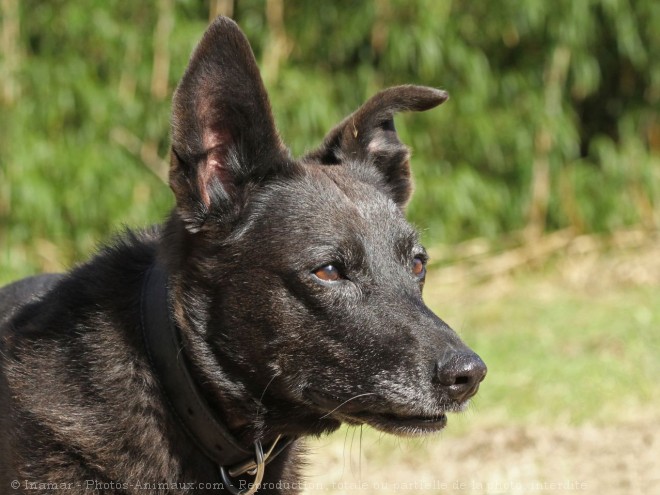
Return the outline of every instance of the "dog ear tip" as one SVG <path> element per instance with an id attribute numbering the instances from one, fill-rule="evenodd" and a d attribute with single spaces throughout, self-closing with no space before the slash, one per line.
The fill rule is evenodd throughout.
<path id="1" fill-rule="evenodd" d="M 449 94 L 446 90 L 437 88 L 428 88 L 431 93 L 431 102 L 432 106 L 430 108 L 437 106 L 445 102 L 450 98 Z"/>
<path id="2" fill-rule="evenodd" d="M 415 103 L 411 106 L 410 110 L 421 111 L 429 110 L 438 106 L 445 102 L 449 99 L 449 94 L 446 90 L 428 86 L 409 85 L 400 87 L 403 91 L 409 95 Z"/>
<path id="3" fill-rule="evenodd" d="M 209 24 L 206 30 L 207 35 L 216 40 L 218 37 L 225 38 L 232 37 L 236 38 L 237 37 L 241 39 L 245 38 L 247 43 L 247 39 L 237 23 L 230 17 L 219 15 Z"/>
<path id="4" fill-rule="evenodd" d="M 220 28 L 223 27 L 229 27 L 239 29 L 237 23 L 231 18 L 223 15 L 219 15 L 211 22 L 211 26 Z"/>

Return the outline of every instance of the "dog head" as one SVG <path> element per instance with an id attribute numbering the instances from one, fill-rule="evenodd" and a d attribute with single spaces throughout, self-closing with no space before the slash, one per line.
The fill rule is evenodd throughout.
<path id="1" fill-rule="evenodd" d="M 221 17 L 212 24 L 194 52 L 173 100 L 170 184 L 177 201 L 169 229 L 171 237 L 168 260 L 173 282 L 175 312 L 199 372 L 207 375 L 208 394 L 227 411 L 235 411 L 233 425 L 240 425 L 239 415 L 252 414 L 228 402 L 252 403 L 259 412 L 249 421 L 261 421 L 291 433 L 317 433 L 335 428 L 342 422 L 366 423 L 390 433 L 413 434 L 437 431 L 446 424 L 445 412 L 460 410 L 475 393 L 486 372 L 485 364 L 421 301 L 428 257 L 403 212 L 412 192 L 408 149 L 399 140 L 392 117 L 398 112 L 428 110 L 447 100 L 446 92 L 419 86 L 399 86 L 380 92 L 333 129 L 319 148 L 298 160 L 292 158 L 276 131 L 267 95 L 247 39 L 232 21 Z"/>

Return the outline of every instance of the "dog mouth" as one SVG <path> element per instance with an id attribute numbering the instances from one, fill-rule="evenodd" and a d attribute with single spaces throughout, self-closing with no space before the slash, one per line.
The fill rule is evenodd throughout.
<path id="1" fill-rule="evenodd" d="M 365 424 L 383 432 L 403 436 L 419 436 L 439 432 L 447 425 L 448 419 L 445 410 L 426 415 L 374 411 L 361 407 L 354 402 L 349 407 L 350 401 L 343 401 L 338 397 L 322 392 L 314 392 L 309 394 L 315 406 L 328 412 L 322 418 L 331 417 L 351 425 L 360 425 Z"/>
<path id="2" fill-rule="evenodd" d="M 447 424 L 447 417 L 445 413 L 442 413 L 431 416 L 406 416 L 388 413 L 367 413 L 363 412 L 350 415 L 337 414 L 337 417 L 350 424 L 367 424 L 379 430 L 403 436 L 409 436 L 424 435 L 441 431 Z"/>

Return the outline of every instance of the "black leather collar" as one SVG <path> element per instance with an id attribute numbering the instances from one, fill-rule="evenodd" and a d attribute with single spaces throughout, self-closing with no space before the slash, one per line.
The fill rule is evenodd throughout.
<path id="1" fill-rule="evenodd" d="M 164 268 L 155 261 L 146 274 L 142 289 L 141 300 L 141 323 L 145 344 L 151 364 L 163 389 L 171 410 L 182 428 L 202 453 L 219 467 L 240 466 L 227 470 L 234 476 L 248 471 L 253 468 L 254 450 L 245 448 L 236 440 L 226 427 L 216 416 L 200 392 L 189 371 L 186 354 L 179 330 L 170 317 L 172 313 L 168 293 L 168 277 Z M 267 463 L 287 447 L 294 439 L 284 439 L 275 447 L 280 437 L 268 449 Z"/>

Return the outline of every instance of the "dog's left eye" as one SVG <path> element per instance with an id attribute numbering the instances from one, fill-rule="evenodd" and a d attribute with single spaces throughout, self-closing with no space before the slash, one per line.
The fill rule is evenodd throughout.
<path id="1" fill-rule="evenodd" d="M 328 282 L 335 282 L 339 280 L 344 278 L 339 270 L 336 266 L 332 264 L 328 264 L 316 269 L 313 273 L 316 277 L 323 281 Z"/>
<path id="2" fill-rule="evenodd" d="M 420 279 L 424 278 L 426 274 L 426 266 L 424 261 L 421 257 L 417 256 L 413 260 L 412 270 L 414 275 Z"/>

